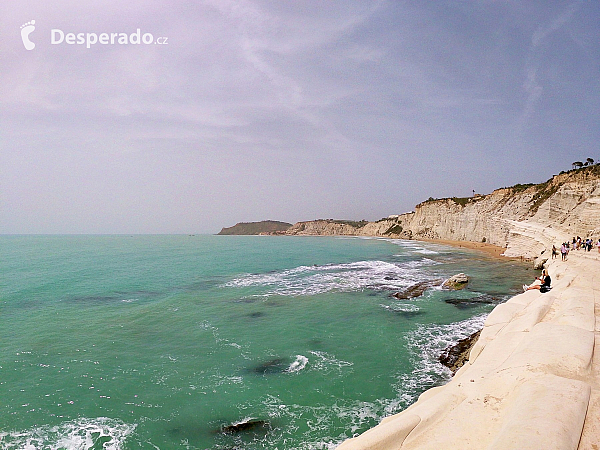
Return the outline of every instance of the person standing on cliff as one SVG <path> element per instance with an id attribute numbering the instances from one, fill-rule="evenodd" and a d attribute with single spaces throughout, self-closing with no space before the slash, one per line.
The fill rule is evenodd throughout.
<path id="1" fill-rule="evenodd" d="M 561 247 L 561 251 L 562 261 L 566 261 L 567 257 L 567 248 L 565 243 L 563 243 Z"/>
<path id="2" fill-rule="evenodd" d="M 555 259 L 557 257 L 558 253 L 557 249 L 554 244 L 552 248 L 552 259 Z M 600 246 L 599 248 L 599 253 L 600 251 Z M 600 238 L 599 241 L 600 243 Z"/>

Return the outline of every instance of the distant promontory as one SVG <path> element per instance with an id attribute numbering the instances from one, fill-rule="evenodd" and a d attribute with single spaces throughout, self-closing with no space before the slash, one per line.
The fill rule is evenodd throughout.
<path id="1" fill-rule="evenodd" d="M 291 228 L 293 224 L 277 221 L 266 220 L 268 221 L 252 222 L 241 222 L 231 227 L 224 227 L 217 235 L 249 235 L 272 234 L 276 234 L 279 232 L 284 232 Z"/>
<path id="2" fill-rule="evenodd" d="M 329 235 L 366 236 L 403 239 L 428 239 L 492 244 L 503 249 L 505 256 L 533 259 L 538 258 L 540 263 L 548 259 L 548 249 L 574 237 L 591 238 L 596 242 L 600 236 L 600 165 L 589 165 L 555 175 L 545 182 L 537 184 L 522 184 L 498 189 L 489 194 L 463 198 L 430 199 L 418 204 L 412 212 L 389 216 L 373 222 L 325 219 L 299 222 L 273 232 L 259 224 L 282 223 L 270 221 L 253 224 L 239 224 L 229 229 L 225 228 L 218 234 L 259 234 L 296 235 Z M 253 233 L 245 231 L 247 225 L 256 227 Z M 225 232 L 235 229 L 235 233 Z"/>

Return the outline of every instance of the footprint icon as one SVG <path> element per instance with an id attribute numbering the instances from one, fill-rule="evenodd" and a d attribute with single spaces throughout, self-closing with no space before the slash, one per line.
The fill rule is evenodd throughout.
<path id="1" fill-rule="evenodd" d="M 22 40 L 26 50 L 32 50 L 35 48 L 35 44 L 29 40 L 29 36 L 35 29 L 35 20 L 31 20 L 31 21 L 26 23 L 21 26 L 21 34 Z"/>

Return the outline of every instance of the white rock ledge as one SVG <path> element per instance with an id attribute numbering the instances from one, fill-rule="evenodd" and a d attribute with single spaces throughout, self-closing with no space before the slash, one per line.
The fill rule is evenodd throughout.
<path id="1" fill-rule="evenodd" d="M 552 290 L 546 295 L 534 290 L 523 293 L 496 307 L 488 317 L 478 342 L 471 351 L 469 360 L 445 386 L 431 389 L 422 394 L 417 402 L 399 414 L 386 418 L 379 425 L 359 436 L 341 443 L 337 450 L 458 449 L 462 450 L 553 449 L 600 449 L 600 346 L 600 327 L 594 311 L 600 312 L 600 293 L 594 285 L 600 281 L 600 254 L 572 251 L 567 262 L 550 261 L 549 271 L 554 281 Z"/>

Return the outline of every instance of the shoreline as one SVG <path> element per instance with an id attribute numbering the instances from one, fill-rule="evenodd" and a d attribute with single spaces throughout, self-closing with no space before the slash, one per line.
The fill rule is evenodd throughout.
<path id="1" fill-rule="evenodd" d="M 499 259 L 512 260 L 519 260 L 523 261 L 523 258 L 519 257 L 514 257 L 504 256 L 505 248 L 487 243 L 467 241 L 460 241 L 440 239 L 415 239 L 419 241 L 449 246 L 459 248 L 463 248 L 473 250 L 478 250 Z"/>
<path id="2" fill-rule="evenodd" d="M 446 385 L 426 390 L 415 403 L 400 413 L 386 418 L 377 426 L 360 435 L 341 444 L 338 450 L 404 450 L 417 449 L 478 450 L 482 448 L 497 450 L 512 448 L 536 450 L 541 448 L 566 449 L 594 449 L 600 439 L 600 346 L 600 325 L 596 325 L 595 311 L 600 311 L 600 293 L 595 292 L 596 274 L 600 274 L 600 257 L 596 254 L 574 254 L 566 262 L 551 260 L 548 265 L 553 281 L 551 291 L 543 294 L 536 290 L 522 293 L 495 307 L 486 320 L 481 336 L 471 350 L 468 361 Z"/>

